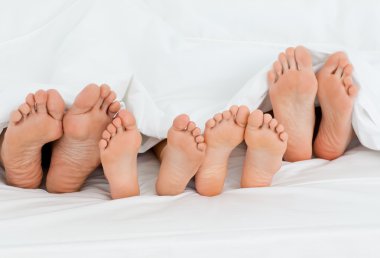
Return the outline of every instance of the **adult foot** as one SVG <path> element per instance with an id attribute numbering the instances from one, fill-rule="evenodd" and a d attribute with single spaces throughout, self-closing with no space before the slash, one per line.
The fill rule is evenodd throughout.
<path id="1" fill-rule="evenodd" d="M 353 137 L 353 131 L 351 121 L 354 100 L 357 94 L 358 88 L 353 84 L 352 75 L 353 68 L 349 61 L 347 56 L 342 52 L 337 52 L 329 57 L 325 64 L 317 74 L 318 84 L 318 91 L 317 95 L 322 111 L 322 118 L 318 133 L 313 146 L 315 154 L 318 157 L 330 160 L 334 159 L 342 155 Z"/>
<path id="2" fill-rule="evenodd" d="M 114 101 L 116 97 L 115 93 L 106 85 L 99 86 L 92 84 L 87 86 L 79 93 L 74 102 L 72 107 L 68 110 L 63 119 L 63 127 L 64 135 L 53 146 L 50 168 L 47 177 L 46 187 L 49 192 L 60 193 L 78 191 L 81 187 L 85 180 L 100 164 L 100 155 L 98 145 L 102 134 L 106 127 L 112 120 L 114 116 L 120 109 L 120 104 Z"/>
<path id="3" fill-rule="evenodd" d="M 122 198 L 139 195 L 139 189 L 137 171 L 137 158 L 139 147 L 141 146 L 142 136 L 137 128 L 135 118 L 129 111 L 121 110 L 116 118 L 108 125 L 106 130 L 102 133 L 102 138 L 99 143 L 100 156 L 105 176 L 109 182 L 110 188 L 110 192 L 112 199 Z"/>
<path id="4" fill-rule="evenodd" d="M 250 115 L 248 119 L 248 124 L 245 131 L 245 141 L 247 145 L 247 149 L 246 158 L 244 162 L 243 172 L 241 180 L 241 187 L 257 187 L 270 186 L 274 175 L 280 169 L 283 156 L 287 147 L 288 134 L 284 131 L 284 127 L 275 119 L 273 119 L 271 115 L 267 114 L 264 115 L 262 111 L 258 110 L 254 110 Z"/>
<path id="5" fill-rule="evenodd" d="M 312 155 L 312 145 L 313 133 L 315 122 L 315 118 L 314 103 L 318 87 L 316 78 L 312 68 L 312 60 L 308 51 L 304 47 L 300 46 L 296 48 L 288 48 L 285 53 L 281 53 L 278 60 L 273 65 L 273 69 L 268 72 L 269 94 L 273 108 L 274 116 L 278 121 L 284 125 L 289 135 L 288 146 L 283 159 L 289 161 L 297 161 L 310 159 Z"/>
<path id="6" fill-rule="evenodd" d="M 203 137 L 200 130 L 194 123 L 190 121 L 188 115 L 178 115 L 173 122 L 173 126 L 169 129 L 167 137 L 167 144 L 161 152 L 161 165 L 156 185 L 156 190 L 159 195 L 176 195 L 181 193 L 185 190 L 186 186 L 190 180 L 197 172 L 204 159 L 206 148 Z"/>
<path id="7" fill-rule="evenodd" d="M 205 159 L 195 177 L 196 188 L 199 194 L 207 196 L 214 196 L 219 194 L 222 192 L 228 168 L 228 160 L 232 150 L 244 140 L 244 133 L 249 113 L 249 109 L 245 106 L 233 106 L 228 110 L 215 115 L 214 117 L 206 122 L 206 127 L 204 135 L 207 146 Z"/>
<path id="8" fill-rule="evenodd" d="M 11 114 L 9 125 L 5 133 L 3 143 L 1 150 L 1 155 L 5 171 L 5 177 L 8 184 L 14 186 L 25 188 L 35 188 L 39 187 L 42 178 L 41 155 L 42 146 L 49 142 L 56 140 L 62 136 L 62 121 L 65 105 L 63 99 L 57 91 L 53 90 L 44 91 L 40 90 L 33 94 L 29 94 L 26 98 L 26 102 Z"/>

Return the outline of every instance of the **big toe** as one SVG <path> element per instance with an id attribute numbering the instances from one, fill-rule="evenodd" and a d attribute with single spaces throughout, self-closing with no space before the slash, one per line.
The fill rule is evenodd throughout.
<path id="1" fill-rule="evenodd" d="M 248 107 L 244 106 L 240 106 L 237 112 L 236 117 L 236 123 L 240 126 L 245 128 L 247 124 L 250 111 L 249 111 Z"/>
<path id="2" fill-rule="evenodd" d="M 122 124 L 127 130 L 134 129 L 136 126 L 136 122 L 135 118 L 132 113 L 124 109 L 119 111 L 118 116 L 120 117 Z"/>
<path id="3" fill-rule="evenodd" d="M 51 89 L 47 91 L 47 108 L 48 112 L 54 119 L 58 120 L 62 120 L 64 114 L 65 104 L 63 99 L 57 90 Z"/>
<path id="4" fill-rule="evenodd" d="M 174 119 L 173 124 L 173 128 L 181 131 L 186 129 L 188 124 L 190 120 L 189 116 L 185 114 L 181 114 Z"/>
<path id="5" fill-rule="evenodd" d="M 346 59 L 348 62 L 348 58 L 347 56 L 344 52 L 340 51 L 329 56 L 325 64 L 321 70 L 321 72 L 325 72 L 331 74 L 335 72 L 342 63 L 345 63 Z"/>
<path id="6" fill-rule="evenodd" d="M 74 101 L 72 108 L 71 107 L 70 112 L 77 114 L 80 114 L 85 113 L 92 109 L 98 101 L 100 97 L 100 87 L 95 84 L 90 84 L 85 87 L 77 96 Z"/>
<path id="7" fill-rule="evenodd" d="M 258 110 L 253 111 L 249 116 L 248 121 L 248 125 L 246 126 L 253 128 L 258 128 L 262 126 L 264 121 L 264 115 L 262 111 L 257 109 Z"/>

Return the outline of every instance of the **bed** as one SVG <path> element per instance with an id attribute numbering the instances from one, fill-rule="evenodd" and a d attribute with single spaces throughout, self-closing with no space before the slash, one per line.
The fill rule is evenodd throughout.
<path id="1" fill-rule="evenodd" d="M 0 129 L 7 126 L 9 112 L 21 102 L 26 93 L 41 88 L 57 88 L 69 106 L 79 90 L 88 82 L 108 82 L 130 110 L 135 113 L 140 130 L 147 135 L 138 158 L 139 180 L 142 196 L 110 201 L 108 185 L 100 168 L 92 174 L 79 193 L 51 194 L 42 189 L 28 190 L 5 185 L 2 169 L 0 173 L 0 257 L 279 257 L 378 257 L 380 253 L 380 130 L 379 94 L 377 76 L 380 69 L 380 37 L 374 25 L 380 24 L 380 5 L 375 1 L 360 3 L 353 1 L 326 1 L 308 2 L 299 0 L 283 1 L 214 0 L 108 1 L 6 1 L 0 11 L 0 27 Z M 229 162 L 229 171 L 223 194 L 211 198 L 197 195 L 191 182 L 183 194 L 171 197 L 156 196 L 154 186 L 160 164 L 149 148 L 164 137 L 172 119 L 177 113 L 187 112 L 200 126 L 212 114 L 232 104 L 246 104 L 252 109 L 259 107 L 270 109 L 266 96 L 265 72 L 278 53 L 286 46 L 303 44 L 313 50 L 315 70 L 329 53 L 338 49 L 346 50 L 356 68 L 354 76 L 362 91 L 355 106 L 353 125 L 358 137 L 343 156 L 333 161 L 317 159 L 293 163 L 284 162 L 271 187 L 248 189 L 238 189 L 245 148 L 242 144 L 233 153 Z"/>

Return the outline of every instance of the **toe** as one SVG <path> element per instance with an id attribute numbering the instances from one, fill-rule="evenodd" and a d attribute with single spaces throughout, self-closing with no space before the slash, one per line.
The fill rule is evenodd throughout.
<path id="1" fill-rule="evenodd" d="M 235 117 L 236 117 L 239 107 L 236 105 L 232 105 L 234 106 L 231 106 L 229 110 L 234 118 Z"/>
<path id="2" fill-rule="evenodd" d="M 190 132 L 191 132 L 196 128 L 196 124 L 192 121 L 190 121 L 187 126 L 187 131 Z"/>
<path id="3" fill-rule="evenodd" d="M 200 128 L 196 127 L 198 128 L 196 128 L 192 131 L 192 135 L 195 137 L 199 136 L 200 134 L 201 136 L 201 132 Z"/>
<path id="4" fill-rule="evenodd" d="M 344 67 L 343 72 L 343 77 L 347 77 L 352 76 L 353 70 L 353 66 L 350 64 L 348 64 Z"/>
<path id="5" fill-rule="evenodd" d="M 120 133 L 124 131 L 124 128 L 123 130 L 121 119 L 118 117 L 116 117 L 112 122 L 112 124 L 116 127 L 117 133 Z"/>
<path id="6" fill-rule="evenodd" d="M 181 114 L 174 119 L 173 124 L 173 128 L 180 131 L 186 130 L 186 128 L 188 124 L 190 119 L 188 115 L 184 114 Z"/>
<path id="7" fill-rule="evenodd" d="M 22 117 L 23 117 L 22 113 L 18 110 L 14 111 L 13 111 L 10 116 L 10 121 L 13 123 L 19 123 L 17 122 L 21 121 Z"/>
<path id="8" fill-rule="evenodd" d="M 195 141 L 198 143 L 203 143 L 204 141 L 204 136 L 200 135 L 199 134 L 196 138 L 195 136 Z"/>
<path id="9" fill-rule="evenodd" d="M 267 74 L 267 78 L 268 82 L 270 85 L 275 83 L 276 79 L 276 73 L 272 70 L 270 70 Z"/>
<path id="10" fill-rule="evenodd" d="M 198 143 L 197 145 L 197 149 L 202 152 L 204 152 L 206 149 L 206 144 L 202 142 L 203 143 Z"/>
<path id="11" fill-rule="evenodd" d="M 30 114 L 32 109 L 28 104 L 24 103 L 25 104 L 20 105 L 18 110 L 22 115 L 23 116 L 25 117 L 29 115 Z"/>
<path id="12" fill-rule="evenodd" d="M 106 112 L 107 112 L 111 104 L 115 101 L 116 97 L 116 93 L 113 91 L 111 91 L 109 95 L 105 98 L 101 106 L 101 110 L 102 110 Z"/>
<path id="13" fill-rule="evenodd" d="M 104 130 L 102 134 L 102 138 L 106 140 L 110 140 L 111 136 L 110 132 L 106 130 Z"/>
<path id="14" fill-rule="evenodd" d="M 277 133 L 281 133 L 285 131 L 283 130 L 285 130 L 283 125 L 282 124 L 278 124 L 280 125 L 277 125 L 276 129 L 275 129 Z"/>
<path id="15" fill-rule="evenodd" d="M 271 130 L 275 130 L 276 126 L 278 125 L 278 121 L 276 119 L 272 119 L 269 123 L 269 127 Z"/>
<path id="16" fill-rule="evenodd" d="M 222 121 L 223 117 L 221 113 L 217 113 L 217 114 L 213 116 L 215 117 L 213 117 L 216 122 L 216 123 L 220 123 Z"/>
<path id="17" fill-rule="evenodd" d="M 348 86 L 348 95 L 353 98 L 357 96 L 358 92 L 358 90 L 357 86 L 353 85 L 352 84 L 349 88 Z"/>
<path id="18" fill-rule="evenodd" d="M 108 143 L 105 139 L 101 139 L 99 142 L 99 149 L 102 151 L 104 151 L 106 148 L 108 144 Z"/>
<path id="19" fill-rule="evenodd" d="M 232 116 L 231 112 L 228 110 L 227 110 L 222 113 L 223 119 L 228 121 Z"/>
<path id="20" fill-rule="evenodd" d="M 263 123 L 263 119 L 264 115 L 262 111 L 257 109 L 258 110 L 253 111 L 250 115 L 248 119 L 248 126 L 252 127 L 253 128 L 257 128 L 261 127 Z"/>
<path id="21" fill-rule="evenodd" d="M 243 106 L 240 106 L 237 113 L 235 122 L 241 127 L 245 128 L 247 124 L 249 115 L 250 115 L 249 108 L 247 106 L 241 105 Z"/>
<path id="22" fill-rule="evenodd" d="M 35 98 L 34 94 L 30 93 L 31 94 L 28 94 L 25 100 L 28 105 L 29 105 L 31 113 L 34 113 L 35 111 L 35 104 L 36 106 Z"/>
<path id="23" fill-rule="evenodd" d="M 289 65 L 290 70 L 295 70 L 297 69 L 296 64 L 295 57 L 295 53 L 294 48 L 290 47 L 291 48 L 287 48 L 286 51 L 287 60 Z"/>
<path id="24" fill-rule="evenodd" d="M 110 95 L 111 91 L 110 87 L 106 84 L 102 84 L 99 88 L 100 93 L 99 96 L 99 97 L 95 106 L 100 109 L 101 109 L 102 106 L 105 100 Z"/>
<path id="25" fill-rule="evenodd" d="M 136 122 L 135 118 L 131 112 L 127 110 L 124 109 L 119 111 L 118 117 L 120 117 L 122 125 L 128 130 L 131 130 L 136 128 Z"/>
<path id="26" fill-rule="evenodd" d="M 276 61 L 275 63 L 274 61 L 273 68 L 277 76 L 278 79 L 283 73 L 283 70 L 282 65 L 279 61 Z"/>
<path id="27" fill-rule="evenodd" d="M 266 113 L 265 115 L 264 113 L 263 120 L 263 125 L 267 126 L 268 128 L 269 126 L 269 124 L 272 119 L 272 116 L 270 114 Z"/>
<path id="28" fill-rule="evenodd" d="M 338 67 L 341 59 L 347 59 L 347 57 L 345 53 L 343 52 L 336 52 L 328 57 L 328 58 L 322 69 L 322 71 L 326 71 L 327 73 L 334 74 Z"/>
<path id="29" fill-rule="evenodd" d="M 288 139 L 288 134 L 286 132 L 283 132 L 279 133 L 279 138 L 284 142 L 286 142 Z"/>
<path id="30" fill-rule="evenodd" d="M 344 69 L 348 64 L 348 59 L 346 58 L 342 58 L 341 60 L 340 58 L 339 64 L 334 74 L 339 78 L 342 78 Z"/>
<path id="31" fill-rule="evenodd" d="M 77 96 L 74 101 L 73 105 L 68 112 L 70 112 L 74 114 L 81 114 L 85 113 L 89 111 L 98 103 L 100 96 L 100 88 L 95 84 L 90 84 L 85 87 Z"/>
<path id="32" fill-rule="evenodd" d="M 302 70 L 312 68 L 312 58 L 309 52 L 305 47 L 301 46 L 297 46 L 295 50 L 295 58 L 298 70 Z"/>
<path id="33" fill-rule="evenodd" d="M 282 66 L 282 71 L 285 72 L 289 70 L 289 66 L 286 55 L 284 53 L 280 53 L 278 58 Z"/>
<path id="34" fill-rule="evenodd" d="M 65 108 L 65 104 L 63 99 L 59 93 L 57 91 L 53 89 L 49 89 L 47 92 L 47 109 L 50 116 L 57 120 L 62 120 L 63 118 Z"/>
<path id="35" fill-rule="evenodd" d="M 216 123 L 216 121 L 212 118 L 213 119 L 209 119 L 206 123 L 206 128 L 212 129 L 211 128 L 215 127 Z"/>
<path id="36" fill-rule="evenodd" d="M 116 128 L 112 123 L 107 126 L 107 131 L 110 133 L 111 137 L 114 137 L 116 134 L 117 129 Z"/>
<path id="37" fill-rule="evenodd" d="M 47 93 L 43 90 L 39 90 L 35 93 L 36 109 L 37 113 L 47 113 L 47 106 L 46 108 L 47 102 Z"/>
<path id="38" fill-rule="evenodd" d="M 121 107 L 120 102 L 116 101 L 114 102 L 113 103 L 109 105 L 108 112 L 107 112 L 109 117 L 112 118 L 114 118 L 117 113 L 117 111 L 118 113 Z"/>

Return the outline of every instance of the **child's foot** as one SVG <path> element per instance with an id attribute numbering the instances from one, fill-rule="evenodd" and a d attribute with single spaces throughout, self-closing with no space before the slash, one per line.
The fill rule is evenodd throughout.
<path id="1" fill-rule="evenodd" d="M 39 187 L 42 178 L 41 155 L 42 146 L 47 143 L 56 140 L 62 136 L 62 121 L 65 105 L 63 99 L 57 91 L 53 90 L 44 91 L 40 90 L 33 94 L 29 94 L 26 98 L 26 103 L 22 104 L 17 111 L 15 111 L 11 114 L 9 125 L 5 134 L 1 151 L 1 155 L 5 169 L 5 175 L 7 183 L 14 186 L 25 188 L 35 188 Z"/>
<path id="2" fill-rule="evenodd" d="M 68 110 L 63 119 L 63 128 L 64 134 L 62 138 L 54 144 L 52 154 L 51 163 L 47 178 L 46 186 L 48 191 L 58 193 L 78 191 L 86 179 L 94 169 L 98 167 L 100 163 L 100 157 L 98 145 L 102 134 L 106 127 L 112 120 L 113 116 L 120 110 L 120 104 L 114 101 L 116 97 L 115 93 L 106 85 L 99 86 L 92 84 L 87 86 L 79 93 L 74 102 L 72 107 Z"/>
<path id="3" fill-rule="evenodd" d="M 248 124 L 245 131 L 245 141 L 247 145 L 247 149 L 246 158 L 244 162 L 243 172 L 241 180 L 241 187 L 257 187 L 270 186 L 274 175 L 280 168 L 283 156 L 287 147 L 287 142 L 288 136 L 286 132 L 284 132 L 284 127 L 280 124 L 268 114 L 264 115 L 262 111 L 258 110 L 254 110 L 250 115 L 248 119 Z"/>
<path id="4" fill-rule="evenodd" d="M 318 134 L 314 143 L 314 152 L 318 157 L 330 160 L 334 159 L 342 155 L 353 137 L 353 131 L 351 123 L 351 119 L 354 100 L 357 94 L 358 88 L 353 84 L 352 75 L 352 66 L 349 62 L 347 56 L 341 51 L 330 56 L 323 67 L 317 74 L 318 82 L 318 91 L 317 95 L 322 111 L 322 118 Z"/>
<path id="5" fill-rule="evenodd" d="M 204 161 L 196 175 L 196 189 L 201 195 L 212 196 L 220 194 L 222 192 L 225 178 L 227 174 L 229 157 L 233 149 L 241 143 L 244 139 L 244 133 L 249 113 L 249 109 L 245 106 L 233 106 L 228 110 L 215 115 L 214 118 L 207 121 L 204 135 L 207 146 L 206 155 Z"/>
<path id="6" fill-rule="evenodd" d="M 308 51 L 303 47 L 300 46 L 296 48 L 288 48 L 285 53 L 279 54 L 279 60 L 274 63 L 272 70 L 268 72 L 269 92 L 270 97 L 273 108 L 274 115 L 278 121 L 284 125 L 289 135 L 288 146 L 284 158 L 288 161 L 297 161 L 310 159 L 312 155 L 312 145 L 313 133 L 315 122 L 315 118 L 314 103 L 318 87 L 316 78 L 312 68 L 312 60 Z"/>
<path id="7" fill-rule="evenodd" d="M 180 115 L 173 120 L 173 125 L 169 130 L 167 140 L 167 144 L 162 151 L 161 155 L 162 159 L 160 170 L 156 185 L 156 190 L 159 195 L 176 195 L 182 193 L 190 180 L 197 172 L 204 159 L 206 147 L 203 137 L 200 130 L 193 122 L 189 121 L 189 117 L 186 115 Z"/>
<path id="8" fill-rule="evenodd" d="M 139 189 L 137 171 L 137 155 L 142 139 L 140 132 L 137 128 L 135 119 L 129 111 L 121 110 L 118 115 L 102 134 L 102 139 L 99 143 L 101 161 L 104 171 L 104 173 L 110 185 L 110 191 L 112 199 L 122 198 L 139 195 Z"/>

